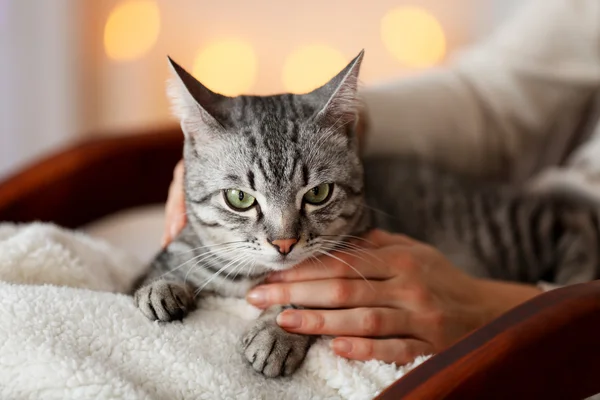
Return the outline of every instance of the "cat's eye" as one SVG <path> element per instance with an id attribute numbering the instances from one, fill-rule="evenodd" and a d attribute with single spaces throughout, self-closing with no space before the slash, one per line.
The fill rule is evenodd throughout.
<path id="1" fill-rule="evenodd" d="M 319 205 L 323 204 L 328 201 L 330 197 L 333 190 L 333 185 L 329 183 L 324 183 L 314 187 L 304 194 L 304 202 L 314 205 Z"/>
<path id="2" fill-rule="evenodd" d="M 251 195 L 247 193 L 240 190 L 234 189 L 228 189 L 224 191 L 224 197 L 228 206 L 229 206 L 236 211 L 246 211 L 251 208 L 256 204 L 256 199 Z"/>

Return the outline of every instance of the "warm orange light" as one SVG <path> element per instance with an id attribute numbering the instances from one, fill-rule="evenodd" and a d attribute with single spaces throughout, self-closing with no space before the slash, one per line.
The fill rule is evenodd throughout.
<path id="1" fill-rule="evenodd" d="M 442 27 L 436 18 L 425 10 L 415 7 L 400 7 L 387 12 L 381 22 L 381 37 L 388 51 L 405 66 L 418 68 L 433 66 L 442 60 L 446 53 L 446 40 Z"/>
<path id="2" fill-rule="evenodd" d="M 195 59 L 193 70 L 194 76 L 210 89 L 221 94 L 229 96 L 235 96 L 241 94 L 248 93 L 255 83 L 257 74 L 257 57 L 254 50 L 251 45 L 241 40 L 235 39 L 227 39 L 214 42 L 202 49 Z"/>
<path id="3" fill-rule="evenodd" d="M 142 56 L 152 48 L 156 42 L 160 31 L 160 11 L 155 1 L 147 0 L 130 0 L 117 5 L 111 12 L 106 22 L 104 33 L 104 40 L 105 52 L 109 58 L 120 61 L 128 61 L 136 59 Z"/>
<path id="4" fill-rule="evenodd" d="M 324 84 L 344 68 L 348 61 L 341 52 L 334 48 L 324 45 L 307 45 L 294 50 L 287 58 L 284 63 L 282 80 L 285 90 L 292 93 L 307 93 Z"/>

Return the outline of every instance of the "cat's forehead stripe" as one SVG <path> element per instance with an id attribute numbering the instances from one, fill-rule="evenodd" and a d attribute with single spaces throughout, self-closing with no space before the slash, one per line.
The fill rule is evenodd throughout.
<path id="1" fill-rule="evenodd" d="M 302 174 L 303 186 L 307 186 L 310 178 L 309 174 L 309 170 L 306 164 L 304 164 L 302 168 Z"/>
<path id="2" fill-rule="evenodd" d="M 295 175 L 295 171 L 300 158 L 300 152 L 298 151 L 296 151 L 293 159 L 292 165 L 288 179 L 289 179 L 291 182 Z"/>
<path id="3" fill-rule="evenodd" d="M 269 175 L 267 172 L 267 171 L 263 164 L 262 159 L 258 159 L 257 165 L 263 177 L 264 181 L 269 181 L 270 176 Z"/>
<path id="4" fill-rule="evenodd" d="M 256 191 L 255 183 L 254 178 L 254 172 L 251 170 L 249 170 L 247 176 L 249 187 L 254 191 Z"/>

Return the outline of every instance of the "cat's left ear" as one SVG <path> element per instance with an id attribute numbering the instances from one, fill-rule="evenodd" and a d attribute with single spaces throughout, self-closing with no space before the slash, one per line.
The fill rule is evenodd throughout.
<path id="1" fill-rule="evenodd" d="M 316 100 L 319 107 L 315 117 L 338 126 L 342 126 L 352 122 L 356 122 L 359 107 L 358 94 L 358 77 L 362 61 L 364 54 L 364 50 L 361 51 L 348 65 L 327 83 L 307 95 Z"/>
<path id="2" fill-rule="evenodd" d="M 197 80 L 181 66 L 168 57 L 168 61 L 172 71 L 173 76 L 168 87 L 168 93 L 171 100 L 173 113 L 179 118 L 183 132 L 187 136 L 206 136 L 224 130 L 224 111 L 227 107 L 227 103 L 231 98 L 213 92 Z"/>

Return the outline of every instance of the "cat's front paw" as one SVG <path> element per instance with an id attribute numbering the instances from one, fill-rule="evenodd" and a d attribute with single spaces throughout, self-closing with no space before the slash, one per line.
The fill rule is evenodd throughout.
<path id="1" fill-rule="evenodd" d="M 186 285 L 164 280 L 157 280 L 146 285 L 137 290 L 134 295 L 134 302 L 144 315 L 151 320 L 156 320 L 166 322 L 177 320 L 182 320 L 195 306 L 192 290 Z"/>
<path id="2" fill-rule="evenodd" d="M 258 320 L 244 335 L 241 342 L 242 352 L 245 357 L 255 370 L 265 376 L 270 378 L 290 375 L 300 366 L 307 353 L 313 338 L 309 336 L 290 333 L 279 327 L 275 322 Z"/>

